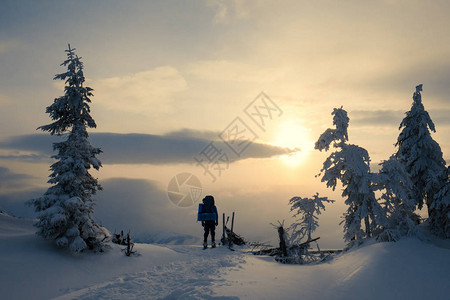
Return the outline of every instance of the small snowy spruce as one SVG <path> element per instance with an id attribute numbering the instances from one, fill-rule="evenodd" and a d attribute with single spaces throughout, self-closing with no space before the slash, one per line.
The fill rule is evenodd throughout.
<path id="1" fill-rule="evenodd" d="M 436 195 L 444 185 L 442 173 L 443 174 L 445 170 L 445 163 L 441 149 L 438 143 L 431 137 L 430 130 L 435 132 L 435 126 L 428 113 L 424 108 L 421 97 L 422 87 L 422 83 L 416 87 L 416 90 L 413 95 L 413 103 L 410 111 L 406 112 L 406 116 L 402 121 L 399 128 L 401 132 L 398 137 L 396 145 L 398 148 L 396 155 L 397 159 L 404 165 L 411 178 L 413 186 L 413 197 L 419 209 L 423 208 L 424 201 L 427 205 L 430 222 L 431 226 L 436 226 L 440 223 L 433 219 L 437 218 L 435 210 L 438 206 L 432 205 Z M 435 231 L 440 229 L 432 228 Z"/>
<path id="2" fill-rule="evenodd" d="M 328 151 L 332 143 L 337 150 L 330 155 L 325 161 L 322 168 L 321 173 L 323 175 L 321 180 L 334 190 L 339 179 L 344 188 L 342 195 L 345 199 L 345 203 L 348 207 L 347 211 L 344 215 L 344 237 L 346 241 L 350 243 L 350 246 L 374 235 L 380 225 L 384 224 L 385 220 L 383 211 L 375 196 L 371 180 L 370 167 L 370 158 L 368 152 L 363 148 L 356 145 L 347 144 L 348 138 L 348 127 L 349 119 L 345 110 L 342 108 L 335 108 L 332 113 L 335 129 L 327 129 L 319 138 L 315 145 L 315 149 Z M 362 228 L 362 222 L 364 222 L 364 231 Z"/>
<path id="3" fill-rule="evenodd" d="M 416 235 L 419 218 L 415 213 L 415 202 L 412 196 L 412 192 L 413 186 L 409 176 L 404 167 L 394 156 L 390 156 L 389 160 L 384 161 L 380 164 L 381 168 L 379 173 L 372 174 L 374 189 L 381 192 L 380 200 L 386 217 L 386 221 L 377 240 L 386 241 L 397 241 L 402 237 Z"/>
<path id="4" fill-rule="evenodd" d="M 326 197 L 319 197 L 318 193 L 312 197 L 314 198 L 308 198 L 294 197 L 288 202 L 291 206 L 290 212 L 295 211 L 293 217 L 297 217 L 297 220 L 291 226 L 289 231 L 291 232 L 290 236 L 291 240 L 291 243 L 298 244 L 302 243 L 302 239 L 306 237 L 306 241 L 312 240 L 311 235 L 319 226 L 318 219 L 317 215 L 321 215 L 321 210 L 325 210 L 324 202 L 332 203 L 335 200 L 330 200 Z"/>
<path id="5" fill-rule="evenodd" d="M 87 127 L 95 129 L 96 125 L 90 114 L 90 98 L 93 94 L 91 88 L 83 86 L 85 79 L 83 72 L 83 65 L 80 59 L 69 45 L 67 52 L 67 59 L 61 65 L 67 67 L 67 71 L 61 74 L 56 75 L 54 79 L 66 80 L 65 95 L 55 99 L 53 104 L 47 107 L 46 111 L 54 122 L 37 128 L 48 132 L 52 135 L 63 135 L 68 137 L 64 142 L 53 143 L 53 148 L 59 152 L 52 157 L 58 160 L 50 167 L 52 172 L 48 183 L 53 184 L 42 197 L 30 200 L 31 204 L 35 206 L 39 220 L 36 224 L 39 235 L 47 239 L 54 240 L 59 247 L 67 248 L 72 252 L 79 252 L 85 249 L 90 249 L 96 251 L 102 251 L 105 246 L 104 240 L 109 236 L 107 230 L 95 223 L 92 217 L 94 206 L 94 201 L 92 197 L 101 187 L 96 179 L 91 176 L 88 171 L 92 167 L 98 170 L 101 166 L 101 162 L 95 157 L 102 151 L 92 146 L 88 139 Z"/>

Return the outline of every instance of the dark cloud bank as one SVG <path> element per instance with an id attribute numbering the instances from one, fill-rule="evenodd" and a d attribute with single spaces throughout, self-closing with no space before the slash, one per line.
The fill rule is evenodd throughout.
<path id="1" fill-rule="evenodd" d="M 266 144 L 257 143 L 253 143 L 239 156 L 235 155 L 218 137 L 219 133 L 206 131 L 204 132 L 184 129 L 184 130 L 169 133 L 164 135 L 138 134 L 96 133 L 91 133 L 90 138 L 91 144 L 96 147 L 100 147 L 103 151 L 100 157 L 101 161 L 105 164 L 162 164 L 193 163 L 196 156 L 212 141 L 219 148 L 228 154 L 229 161 L 235 161 L 250 158 L 266 158 L 298 151 Z M 33 155 L 2 156 L 1 159 L 25 159 L 29 161 L 42 161 L 43 157 L 47 158 L 54 154 L 52 150 L 52 143 L 61 141 L 63 137 L 59 137 L 41 134 L 36 134 L 13 137 L 0 143 L 0 148 L 33 152 Z"/>

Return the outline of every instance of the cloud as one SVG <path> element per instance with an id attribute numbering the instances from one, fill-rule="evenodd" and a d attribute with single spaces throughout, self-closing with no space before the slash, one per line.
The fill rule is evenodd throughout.
<path id="1" fill-rule="evenodd" d="M 248 11 L 245 6 L 246 2 L 245 0 L 207 0 L 206 5 L 215 9 L 215 14 L 213 19 L 214 23 L 227 23 L 231 19 L 235 18 L 240 19 L 246 18 L 248 15 Z"/>
<path id="2" fill-rule="evenodd" d="M 19 174 L 11 172 L 8 168 L 2 167 L 0 165 L 0 189 L 11 189 L 20 187 L 27 181 L 33 178 L 35 177 L 25 174 Z"/>
<path id="3" fill-rule="evenodd" d="M 95 133 L 90 135 L 91 144 L 102 149 L 103 153 L 99 157 L 102 162 L 106 164 L 158 164 L 195 163 L 194 156 L 198 156 L 202 150 L 214 140 L 206 138 L 215 138 L 214 145 L 219 148 L 228 155 L 230 162 L 250 158 L 266 158 L 295 152 L 299 149 L 291 150 L 286 148 L 265 144 L 253 143 L 239 156 L 234 155 L 230 149 L 222 141 L 218 141 L 218 133 L 185 129 L 183 130 L 169 133 L 165 135 L 137 134 Z M 53 142 L 61 141 L 61 137 L 52 137 L 48 135 L 38 134 L 14 137 L 0 143 L 0 148 L 28 151 L 34 152 L 35 158 L 43 157 L 47 158 L 54 154 L 51 150 L 51 146 Z M 14 158 L 14 155 L 5 156 L 10 159 Z"/>
<path id="4" fill-rule="evenodd" d="M 150 111 L 155 113 L 168 112 L 171 108 L 170 104 L 172 96 L 187 89 L 187 83 L 177 69 L 169 66 L 164 66 L 153 69 L 124 76 L 88 80 L 87 85 L 94 87 L 95 102 L 110 109 L 132 112 L 146 112 Z"/>
<path id="5" fill-rule="evenodd" d="M 440 125 L 450 125 L 450 117 L 449 119 L 450 113 L 450 109 L 442 109 L 440 110 L 432 110 L 428 111 L 432 120 L 435 124 L 438 128 L 439 126 Z"/>
<path id="6" fill-rule="evenodd" d="M 46 135 L 42 134 L 35 134 L 31 135 L 17 136 L 1 141 L 0 142 L 0 148 L 7 149 L 21 150 L 26 151 L 31 151 L 35 153 L 27 155 L 30 157 L 35 157 L 36 162 L 40 161 L 40 158 L 48 158 L 53 155 L 52 148 L 52 144 L 56 142 L 62 141 L 62 137 Z M 7 155 L 2 155 L 2 159 L 23 159 L 22 155 L 18 155 L 16 150 Z"/>
<path id="7" fill-rule="evenodd" d="M 181 138 L 187 138 L 187 137 L 199 139 L 210 140 L 216 140 L 220 133 L 221 132 L 215 131 L 205 131 L 189 129 L 184 128 L 179 130 L 173 131 L 166 134 L 164 135 L 168 137 Z"/>
<path id="8" fill-rule="evenodd" d="M 398 126 L 403 118 L 405 112 L 397 110 L 383 110 L 371 111 L 359 110 L 355 110 L 350 112 L 350 121 L 352 124 L 364 126 Z"/>
<path id="9" fill-rule="evenodd" d="M 39 154 L 18 154 L 12 153 L 8 155 L 0 155 L 0 160 L 19 160 L 23 162 L 39 163 L 40 162 L 46 161 L 51 162 L 49 155 Z"/>
<path id="10" fill-rule="evenodd" d="M 359 110 L 355 110 L 350 112 L 350 123 L 361 126 L 389 126 L 398 127 L 405 116 L 406 108 L 405 111 L 397 110 L 377 110 L 373 111 Z M 450 118 L 448 117 L 450 114 L 450 109 L 444 109 L 442 110 L 432 110 L 428 111 L 435 125 L 450 125 Z"/>

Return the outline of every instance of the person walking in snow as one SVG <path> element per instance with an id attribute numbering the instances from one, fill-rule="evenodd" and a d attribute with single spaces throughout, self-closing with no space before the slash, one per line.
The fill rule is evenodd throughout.
<path id="1" fill-rule="evenodd" d="M 216 205 L 215 207 L 214 197 L 208 194 L 199 205 L 197 221 L 201 221 L 204 229 L 204 239 L 203 248 L 206 249 L 207 247 L 207 243 L 208 235 L 211 234 L 211 247 L 214 248 L 216 247 L 215 238 L 215 228 L 218 224 L 218 215 Z"/>

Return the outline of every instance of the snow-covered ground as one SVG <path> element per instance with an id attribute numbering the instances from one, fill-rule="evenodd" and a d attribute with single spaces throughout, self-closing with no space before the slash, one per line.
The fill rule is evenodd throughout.
<path id="1" fill-rule="evenodd" d="M 199 246 L 135 244 L 139 256 L 127 257 L 120 252 L 121 247 L 113 245 L 110 251 L 101 255 L 88 253 L 77 255 L 72 255 L 35 236 L 31 220 L 19 219 L 0 214 L 0 286 L 2 299 L 450 299 L 450 253 L 448 242 L 439 240 L 429 243 L 413 239 L 406 239 L 396 243 L 383 243 L 362 247 L 341 255 L 326 263 L 306 266 L 278 264 L 269 257 L 257 257 L 247 253 L 242 249 L 233 252 L 221 247 L 203 250 Z"/>

